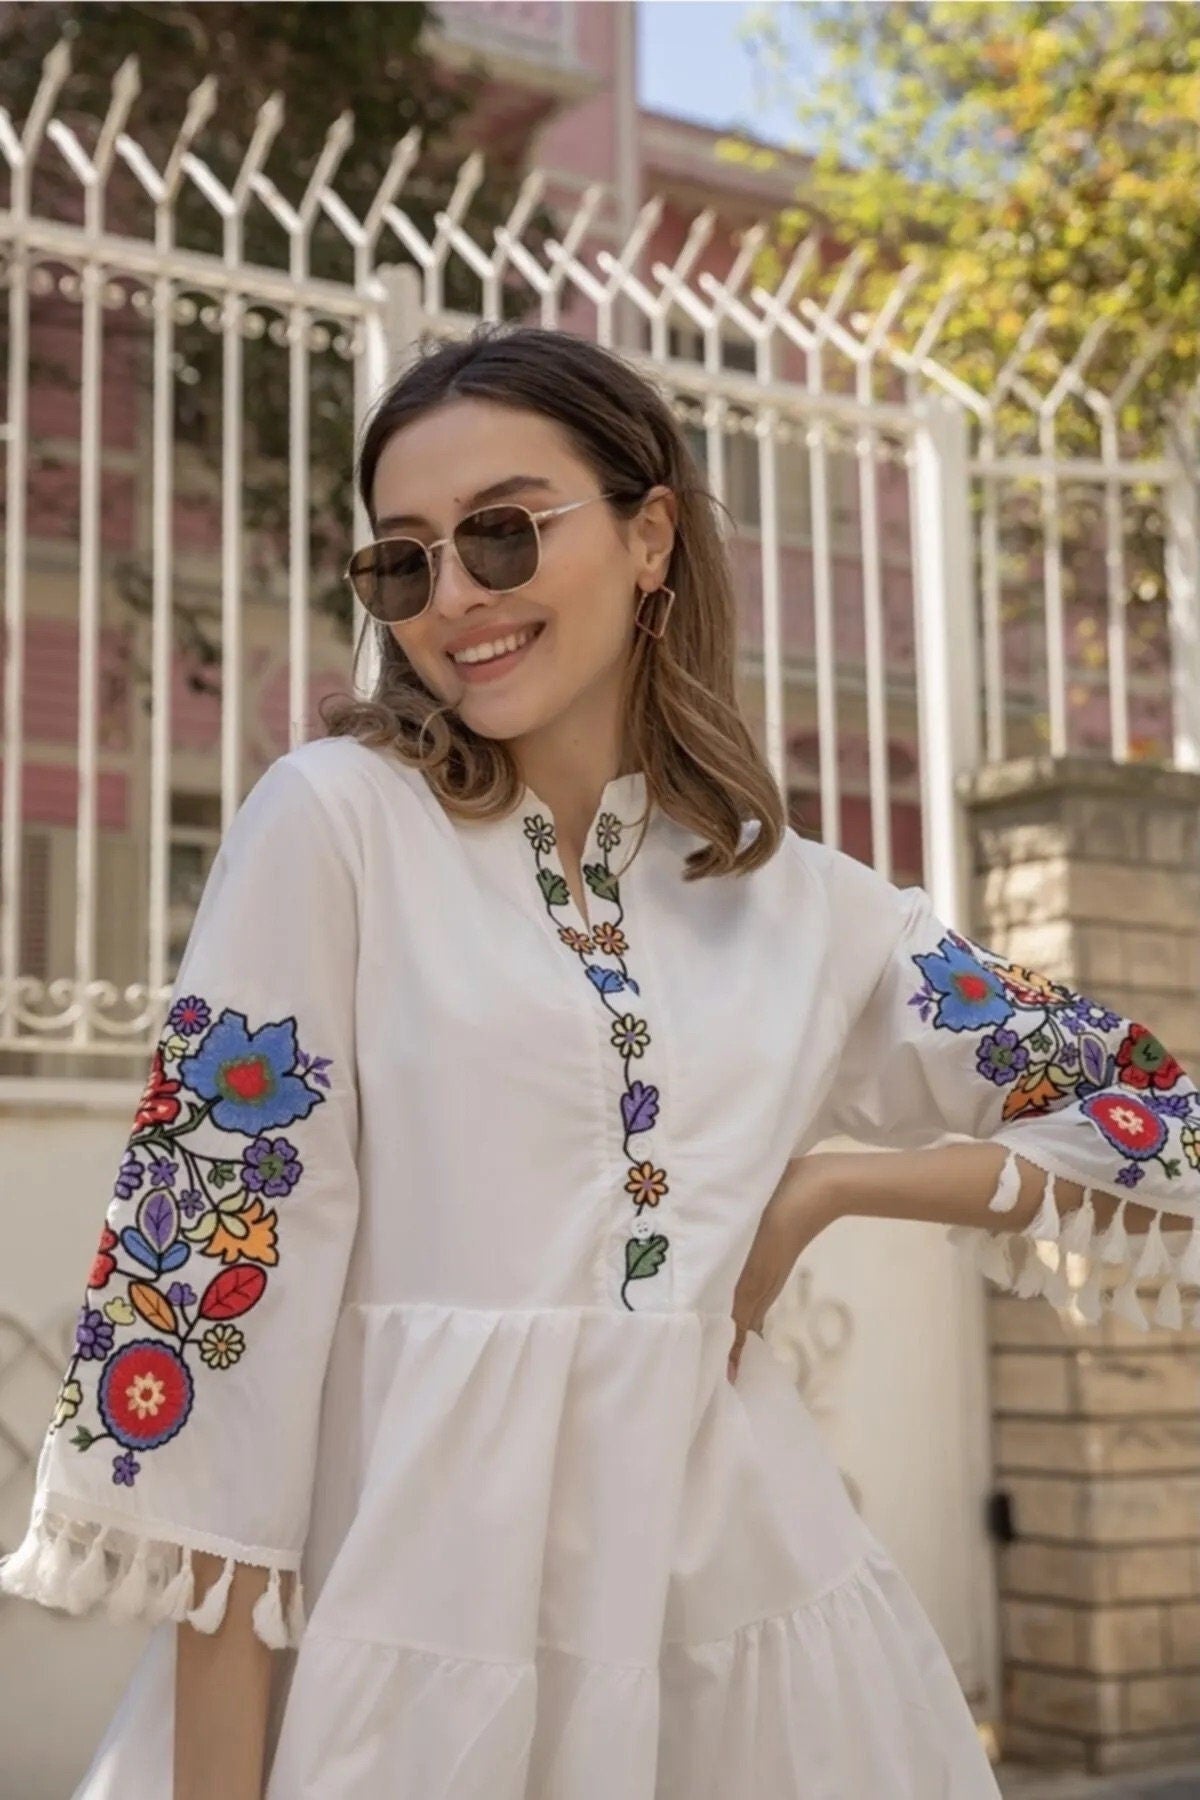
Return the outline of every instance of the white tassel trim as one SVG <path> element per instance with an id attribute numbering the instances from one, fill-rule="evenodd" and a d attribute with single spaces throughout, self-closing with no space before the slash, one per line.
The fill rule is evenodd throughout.
<path id="1" fill-rule="evenodd" d="M 254 1567 L 253 1559 L 226 1556 L 220 1574 L 196 1604 L 192 1548 L 166 1540 L 140 1536 L 131 1529 L 73 1519 L 36 1507 L 20 1545 L 0 1561 L 0 1591 L 80 1615 L 100 1605 L 113 1620 L 190 1621 L 199 1631 L 214 1632 L 223 1620 L 235 1569 L 239 1559 Z M 255 1633 L 272 1648 L 296 1648 L 306 1626 L 300 1574 L 271 1565 L 266 1587 L 251 1611 Z M 283 1605 L 283 1578 L 286 1573 L 290 1588 L 287 1606 Z"/>
<path id="2" fill-rule="evenodd" d="M 1161 1215 L 1156 1212 L 1146 1233 L 1142 1250 L 1135 1266 L 1135 1273 L 1139 1279 L 1150 1279 L 1171 1273 L 1171 1260 L 1162 1236 Z"/>
<path id="3" fill-rule="evenodd" d="M 1057 1242 L 1060 1230 L 1060 1221 L 1055 1199 L 1053 1175 L 1047 1172 L 1041 1202 L 1037 1213 L 1025 1229 L 1025 1235 L 1034 1241 Z"/>
<path id="4" fill-rule="evenodd" d="M 1002 1166 L 993 1195 L 989 1201 L 989 1209 L 998 1212 L 1008 1212 L 1017 1204 L 1020 1190 L 1020 1170 L 1015 1151 L 1010 1149 Z"/>
<path id="5" fill-rule="evenodd" d="M 983 1226 L 949 1227 L 949 1241 L 964 1247 L 991 1282 L 1021 1298 L 1045 1297 L 1057 1310 L 1070 1312 L 1077 1322 L 1093 1325 L 1107 1310 L 1140 1329 L 1200 1327 L 1200 1298 L 1183 1294 L 1182 1288 L 1200 1288 L 1200 1220 L 1196 1221 L 1181 1251 L 1164 1236 L 1161 1212 L 1155 1211 L 1146 1232 L 1129 1233 L 1126 1227 L 1127 1207 L 1139 1203 L 1135 1196 L 1111 1196 L 1119 1201 L 1107 1228 L 1099 1234 L 1092 1187 L 1085 1187 L 1079 1207 L 1060 1213 L 1056 1200 L 1056 1178 L 1047 1171 L 1038 1211 L 1023 1231 Z M 988 1206 L 991 1212 L 1010 1213 L 1019 1198 L 1020 1171 L 1016 1152 L 1009 1149 Z M 1159 1291 L 1141 1300 L 1138 1283 L 1153 1283 Z"/>

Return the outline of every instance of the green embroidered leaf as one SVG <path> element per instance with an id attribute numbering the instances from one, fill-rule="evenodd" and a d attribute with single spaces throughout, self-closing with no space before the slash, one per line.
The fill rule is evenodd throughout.
<path id="1" fill-rule="evenodd" d="M 236 1177 L 236 1166 L 232 1163 L 222 1162 L 214 1165 L 208 1177 L 213 1187 L 223 1187 Z"/>
<path id="2" fill-rule="evenodd" d="M 183 1235 L 188 1241 L 195 1243 L 203 1243 L 213 1236 L 221 1217 L 216 1210 L 210 1210 L 203 1213 L 190 1225 L 184 1228 Z"/>
<path id="3" fill-rule="evenodd" d="M 1045 1077 L 1049 1080 L 1064 1093 L 1069 1093 L 1074 1090 L 1076 1078 L 1073 1074 L 1061 1065 L 1051 1063 L 1044 1070 Z"/>
<path id="4" fill-rule="evenodd" d="M 1051 1038 L 1044 1030 L 1038 1029 L 1028 1040 L 1028 1047 L 1039 1052 L 1049 1050 L 1051 1046 Z"/>
<path id="5" fill-rule="evenodd" d="M 81 1450 L 86 1450 L 94 1440 L 93 1434 L 85 1427 L 79 1426 L 73 1435 L 71 1441 L 74 1446 Z"/>
<path id="6" fill-rule="evenodd" d="M 550 906 L 559 906 L 566 905 L 570 898 L 569 889 L 564 878 L 551 869 L 543 868 L 538 871 L 538 882 L 544 898 Z"/>
<path id="7" fill-rule="evenodd" d="M 1173 1178 L 1179 1176 L 1181 1165 L 1177 1158 L 1163 1160 L 1163 1166 L 1165 1171 L 1168 1176 Z"/>
<path id="8" fill-rule="evenodd" d="M 619 885 L 617 877 L 602 864 L 591 864 L 584 867 L 585 878 L 588 886 L 598 897 L 615 903 L 619 901 Z"/>
<path id="9" fill-rule="evenodd" d="M 633 1280 L 648 1277 L 657 1273 L 664 1261 L 668 1246 L 668 1239 L 661 1235 L 655 1235 L 644 1240 L 631 1238 L 626 1241 L 626 1279 Z"/>

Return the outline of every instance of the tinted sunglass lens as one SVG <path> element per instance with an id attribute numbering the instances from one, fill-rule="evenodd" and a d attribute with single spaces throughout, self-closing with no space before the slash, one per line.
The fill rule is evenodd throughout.
<path id="1" fill-rule="evenodd" d="M 519 507 L 497 506 L 483 509 L 461 522 L 455 534 L 455 541 L 463 564 L 473 579 L 492 591 L 508 591 L 533 579 L 538 563 L 538 545 L 536 529 L 528 513 Z"/>
<path id="2" fill-rule="evenodd" d="M 429 570 L 427 557 L 421 545 L 415 540 L 378 541 L 357 552 L 350 564 L 350 575 L 361 603 L 373 616 L 386 622 L 398 622 L 419 614 L 429 598 Z"/>

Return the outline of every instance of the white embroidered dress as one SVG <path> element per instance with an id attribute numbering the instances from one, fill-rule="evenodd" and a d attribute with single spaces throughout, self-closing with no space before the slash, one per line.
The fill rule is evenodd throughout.
<path id="1" fill-rule="evenodd" d="M 157 1621 L 77 1800 L 160 1800 L 171 1788 L 175 1619 L 216 1627 L 236 1560 L 274 1571 L 254 1617 L 277 1647 L 267 1800 L 991 1800 L 997 1790 L 946 1655 L 912 1594 L 853 1507 L 802 1400 L 766 1343 L 750 1335 L 736 1384 L 727 1379 L 732 1293 L 760 1214 L 788 1159 L 836 1131 L 888 1146 L 931 1143 L 947 1132 L 999 1138 L 1054 1174 L 1198 1218 L 1200 1095 L 1148 1032 L 945 931 L 921 890 L 900 891 L 851 859 L 790 833 L 778 854 L 752 876 L 682 881 L 683 857 L 701 841 L 657 810 L 628 870 L 647 787 L 640 772 L 608 783 L 584 852 L 590 924 L 568 893 L 547 808 L 530 789 L 506 820 L 462 826 L 396 758 L 348 740 L 318 739 L 280 758 L 242 802 L 205 889 L 136 1120 L 106 1205 L 72 1356 L 40 1457 L 29 1533 L 0 1569 L 0 1586 L 44 1603 Z M 1061 1300 L 1071 1280 L 1091 1313 L 1109 1301 L 1087 1203 L 1062 1248 L 1051 1179 L 1036 1230 L 1019 1239 L 972 1231 L 996 1275 Z M 1177 1322 L 1200 1277 L 1195 1236 L 1172 1255 L 1158 1232 L 1145 1240 L 1142 1273 L 1172 1272 L 1158 1314 Z M 193 1549 L 225 1556 L 223 1579 L 197 1593 Z M 1126 1261 L 1120 1219 L 1103 1246 L 1114 1268 Z M 1137 1309 L 1135 1269 L 1116 1302 Z M 1011 1156 L 995 1202 L 1011 1205 Z"/>

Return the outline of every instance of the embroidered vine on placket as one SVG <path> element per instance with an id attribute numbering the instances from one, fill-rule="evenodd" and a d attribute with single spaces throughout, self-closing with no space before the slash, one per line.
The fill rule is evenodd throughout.
<path id="1" fill-rule="evenodd" d="M 627 943 L 618 877 L 609 866 L 609 853 L 620 844 L 624 825 L 614 813 L 602 812 L 596 823 L 596 840 L 604 860 L 583 865 L 583 874 L 591 894 L 616 908 L 616 918 L 593 925 L 589 933 L 568 925 L 558 925 L 558 936 L 575 954 L 613 1021 L 610 1044 L 622 1060 L 625 1087 L 620 1099 L 624 1154 L 630 1166 L 625 1183 L 636 1217 L 624 1247 L 624 1275 L 619 1292 L 626 1309 L 635 1310 L 627 1294 L 632 1283 L 658 1275 L 670 1249 L 668 1237 L 655 1230 L 648 1214 L 669 1191 L 666 1171 L 649 1159 L 638 1159 L 630 1141 L 655 1127 L 661 1095 L 657 1086 L 630 1075 L 631 1063 L 640 1060 L 653 1041 L 645 1020 L 613 1000 L 627 991 L 641 993 L 626 964 Z M 539 813 L 524 815 L 524 831 L 536 855 L 538 884 L 549 914 L 572 902 L 569 887 L 561 871 L 542 860 L 557 846 L 554 824 Z M 616 960 L 618 968 L 609 968 L 588 959 L 597 951 Z"/>

